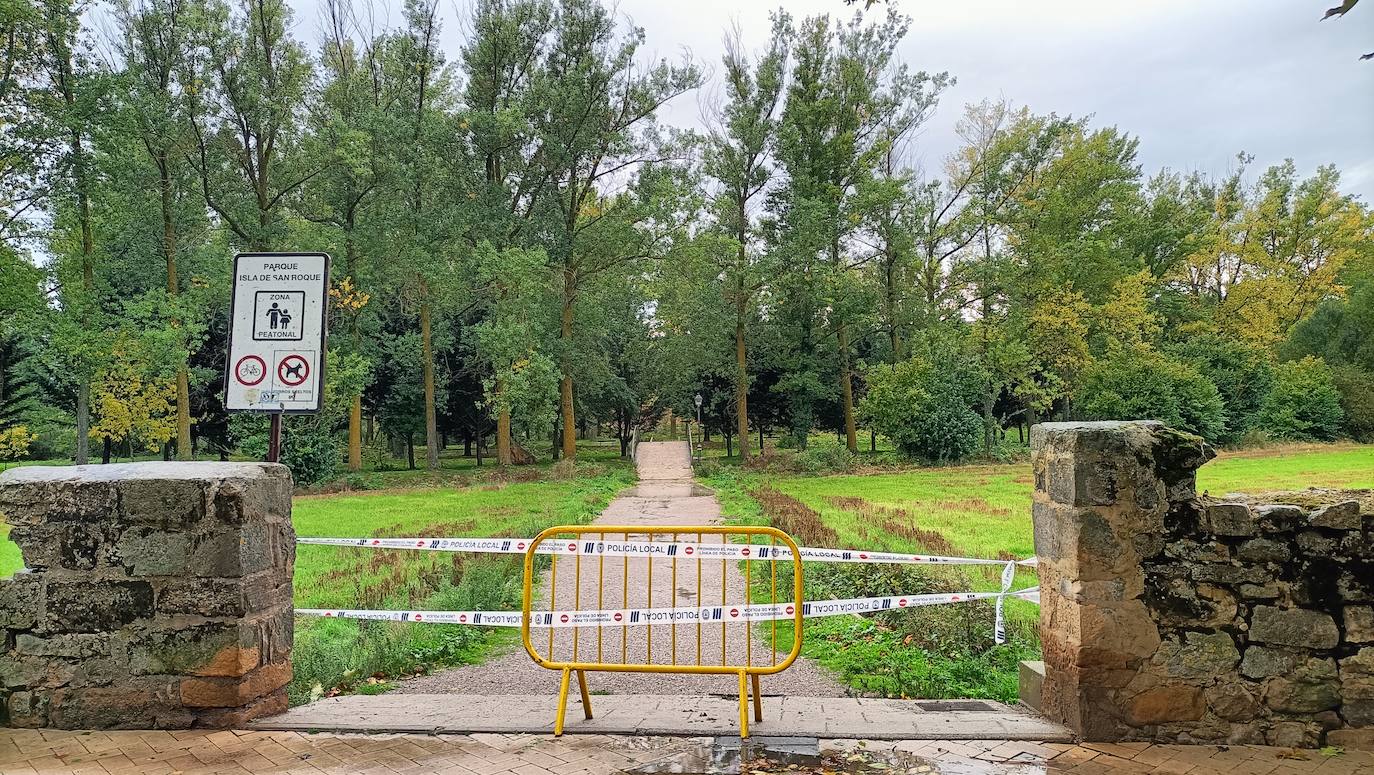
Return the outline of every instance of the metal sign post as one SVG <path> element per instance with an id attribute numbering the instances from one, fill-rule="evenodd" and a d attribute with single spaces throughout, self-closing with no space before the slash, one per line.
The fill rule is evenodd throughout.
<path id="1" fill-rule="evenodd" d="M 268 461 L 278 462 L 281 448 L 281 414 L 318 413 L 323 397 L 330 257 L 323 253 L 243 253 L 235 256 L 225 395 L 225 411 L 263 412 L 271 415 Z"/>

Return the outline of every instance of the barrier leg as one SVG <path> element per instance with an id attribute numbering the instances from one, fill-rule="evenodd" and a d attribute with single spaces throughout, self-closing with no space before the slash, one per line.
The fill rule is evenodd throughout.
<path id="1" fill-rule="evenodd" d="M 564 726 L 567 698 L 569 690 L 571 670 L 565 667 L 562 671 L 559 695 L 556 716 L 554 733 L 556 737 L 561 736 Z"/>
<path id="2" fill-rule="evenodd" d="M 763 718 L 762 704 L 760 686 L 760 677 L 757 673 L 752 676 L 752 687 L 754 703 L 754 715 L 755 721 L 762 722 Z"/>
<path id="3" fill-rule="evenodd" d="M 593 718 L 590 697 L 585 677 L 585 672 L 581 670 L 577 670 L 577 675 L 585 718 L 589 720 Z"/>
<path id="4" fill-rule="evenodd" d="M 738 674 L 739 696 L 740 735 L 742 739 L 749 737 L 749 732 L 748 725 L 749 721 L 748 714 L 748 703 L 749 697 L 747 675 L 743 670 Z"/>

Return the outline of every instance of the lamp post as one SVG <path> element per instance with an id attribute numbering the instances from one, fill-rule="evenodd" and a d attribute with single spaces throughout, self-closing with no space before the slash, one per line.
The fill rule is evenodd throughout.
<path id="1" fill-rule="evenodd" d="M 702 394 L 698 393 L 694 396 L 694 401 L 696 408 L 699 434 L 703 431 L 703 428 L 701 418 L 702 408 L 704 400 Z M 699 445 L 698 450 L 692 450 L 694 456 L 699 456 Z M 702 444 L 702 440 L 698 439 L 698 445 Z"/>

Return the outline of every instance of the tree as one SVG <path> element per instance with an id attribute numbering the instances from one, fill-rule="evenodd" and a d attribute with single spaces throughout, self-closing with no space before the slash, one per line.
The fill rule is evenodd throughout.
<path id="1" fill-rule="evenodd" d="M 977 449 L 982 430 L 982 421 L 971 408 L 977 397 L 980 380 L 975 368 L 965 356 L 956 336 L 934 332 L 915 344 L 917 351 L 911 358 L 893 365 L 879 365 L 868 373 L 868 393 L 860 404 L 864 417 L 895 443 L 902 452 L 940 463 L 962 459 Z"/>
<path id="2" fill-rule="evenodd" d="M 333 253 L 342 255 L 342 271 L 334 270 L 337 281 L 330 293 L 334 311 L 342 311 L 342 343 L 367 366 L 364 330 L 369 323 L 368 292 L 376 273 L 371 260 L 381 247 L 369 244 L 368 237 L 385 228 L 373 223 L 381 209 L 371 207 L 374 199 L 395 184 L 395 167 L 385 145 L 392 131 L 392 118 L 388 113 L 394 76 L 386 69 L 380 49 L 386 40 L 374 34 L 357 41 L 351 30 L 358 24 L 350 0 L 329 0 L 324 9 L 328 26 L 319 56 L 324 82 L 310 114 L 303 152 L 321 172 L 304 185 L 297 208 L 306 219 L 324 225 L 337 234 L 339 242 Z M 359 472 L 362 465 L 362 391 L 365 381 L 346 397 L 351 403 L 348 419 L 348 469 Z"/>
<path id="3" fill-rule="evenodd" d="M 1320 359 L 1309 356 L 1299 360 L 1280 364 L 1276 369 L 1274 386 L 1265 401 L 1259 416 L 1260 427 L 1277 438 L 1304 440 L 1330 440 L 1337 437 L 1343 418 L 1340 395 L 1330 368 Z"/>
<path id="4" fill-rule="evenodd" d="M 1084 373 L 1080 396 L 1076 404 L 1078 415 L 1088 419 L 1117 420 L 1154 419 L 1215 442 L 1223 437 L 1226 424 L 1226 409 L 1216 386 L 1192 368 L 1147 349 L 1123 348 L 1104 360 L 1094 362 Z"/>
<path id="5" fill-rule="evenodd" d="M 75 260 L 74 276 L 62 283 L 61 305 L 68 316 L 58 341 L 62 343 L 64 368 L 76 381 L 76 463 L 88 462 L 91 386 L 101 359 L 98 337 L 95 271 L 96 258 L 91 201 L 94 183 L 88 149 L 101 95 L 99 74 L 80 50 L 80 18 L 85 5 L 71 0 L 44 0 L 41 30 L 46 73 L 50 89 L 33 107 L 51 121 L 51 141 L 62 148 L 52 172 L 54 178 L 53 189 L 74 212 L 72 228 L 79 234 L 77 245 L 58 245 L 58 251 Z"/>
<path id="6" fill-rule="evenodd" d="M 634 61 L 645 34 L 639 27 L 621 36 L 610 12 L 594 0 L 563 0 L 558 4 L 544 64 L 532 98 L 543 107 L 535 122 L 536 155 L 549 187 L 544 195 L 556 222 L 547 236 L 549 263 L 554 286 L 560 289 L 562 299 L 559 318 L 560 405 L 563 456 L 570 460 L 576 456 L 576 427 L 573 372 L 576 359 L 574 343 L 578 297 L 598 275 L 651 255 L 642 239 L 619 245 L 606 238 L 609 231 L 624 234 L 623 225 L 637 223 L 636 213 L 627 210 L 634 200 L 613 195 L 606 189 L 638 167 L 671 154 L 655 142 L 654 119 L 663 103 L 700 84 L 700 73 L 689 61 L 675 66 L 663 61 L 643 68 Z"/>
<path id="7" fill-rule="evenodd" d="M 122 32 L 118 44 L 125 66 L 127 112 L 149 162 L 156 168 L 162 237 L 161 250 L 165 266 L 165 285 L 169 308 L 176 308 L 180 285 L 178 274 L 179 245 L 177 228 L 184 205 L 185 157 L 195 145 L 186 107 L 187 86 L 185 81 L 194 71 L 189 59 L 194 25 L 186 0 L 121 0 L 115 11 Z M 192 455 L 188 341 L 176 347 L 176 452 L 178 459 L 190 459 Z M 174 316 L 168 321 L 173 329 L 184 328 L 183 321 Z"/>
<path id="8" fill-rule="evenodd" d="M 193 76 L 201 87 L 188 93 L 192 128 L 196 142 L 189 158 L 200 177 L 204 201 L 244 249 L 265 251 L 283 247 L 287 228 L 285 213 L 289 198 L 320 170 L 299 168 L 300 155 L 295 153 L 299 141 L 298 108 L 304 103 L 312 74 L 308 57 L 302 47 L 287 33 L 291 14 L 284 0 L 240 0 L 232 10 L 225 0 L 210 0 L 199 42 L 205 53 Z"/>

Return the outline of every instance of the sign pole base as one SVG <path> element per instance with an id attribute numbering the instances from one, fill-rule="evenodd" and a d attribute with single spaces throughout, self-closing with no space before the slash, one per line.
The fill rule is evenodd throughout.
<path id="1" fill-rule="evenodd" d="M 276 463 L 280 462 L 281 441 L 282 427 L 282 413 L 271 413 L 270 417 L 269 444 L 267 454 L 267 462 Z"/>

